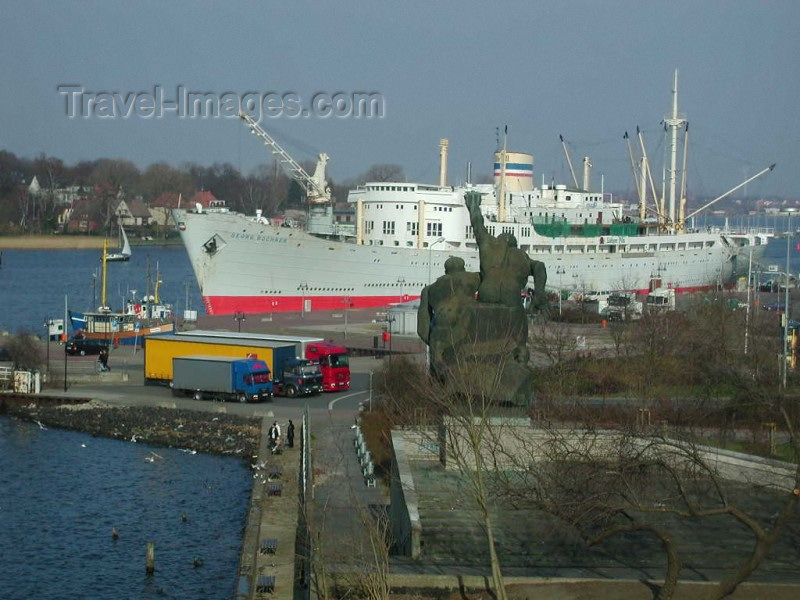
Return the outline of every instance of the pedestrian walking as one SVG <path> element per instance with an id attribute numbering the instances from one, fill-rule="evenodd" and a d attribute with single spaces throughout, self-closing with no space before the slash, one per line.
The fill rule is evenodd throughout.
<path id="1" fill-rule="evenodd" d="M 107 348 L 101 348 L 98 358 L 99 366 L 99 371 L 104 372 L 110 371 L 110 367 L 108 366 L 108 362 L 109 354 Z"/>
<path id="2" fill-rule="evenodd" d="M 276 421 L 274 421 L 268 432 L 269 444 L 274 454 L 280 444 L 280 435 L 281 437 L 280 427 Z"/>
<path id="3" fill-rule="evenodd" d="M 287 429 L 287 443 L 289 448 L 293 448 L 294 436 L 295 428 L 292 420 L 289 419 Z"/>

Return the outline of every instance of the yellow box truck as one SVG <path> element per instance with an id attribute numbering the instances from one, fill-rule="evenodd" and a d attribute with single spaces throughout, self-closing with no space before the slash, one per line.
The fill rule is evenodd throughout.
<path id="1" fill-rule="evenodd" d="M 145 337 L 144 379 L 146 384 L 169 384 L 173 378 L 173 358 L 197 355 L 243 358 L 253 358 L 265 361 L 270 370 L 274 374 L 282 372 L 284 363 L 295 358 L 295 345 L 280 342 L 258 341 L 238 341 L 209 337 L 189 337 L 173 335 Z"/>

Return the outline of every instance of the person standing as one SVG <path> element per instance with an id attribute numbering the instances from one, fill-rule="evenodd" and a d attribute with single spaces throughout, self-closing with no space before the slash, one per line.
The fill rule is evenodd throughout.
<path id="1" fill-rule="evenodd" d="M 110 371 L 110 367 L 108 366 L 108 362 L 109 354 L 107 348 L 103 347 L 99 353 L 98 360 L 100 364 L 100 371 L 105 372 Z"/>
<path id="2" fill-rule="evenodd" d="M 289 448 L 293 448 L 294 436 L 295 428 L 293 423 L 291 419 L 288 421 L 287 432 L 287 444 Z"/>
<path id="3" fill-rule="evenodd" d="M 279 444 L 280 434 L 280 427 L 277 423 L 275 420 L 269 430 L 268 435 L 270 445 L 273 449 Z"/>

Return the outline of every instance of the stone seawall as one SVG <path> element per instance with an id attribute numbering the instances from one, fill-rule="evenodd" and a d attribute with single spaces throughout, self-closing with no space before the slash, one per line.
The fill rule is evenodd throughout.
<path id="1" fill-rule="evenodd" d="M 2 395 L 0 399 L 0 414 L 37 422 L 44 426 L 80 431 L 93 435 L 162 446 L 183 448 L 211 454 L 238 456 L 253 462 L 258 454 L 260 435 L 260 419 L 218 413 L 200 412 L 161 407 L 123 407 L 110 405 L 96 400 L 40 396 Z"/>

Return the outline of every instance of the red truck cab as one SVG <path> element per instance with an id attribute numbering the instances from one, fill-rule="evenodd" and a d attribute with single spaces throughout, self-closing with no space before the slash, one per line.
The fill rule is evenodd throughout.
<path id="1" fill-rule="evenodd" d="M 323 390 L 330 392 L 350 389 L 350 373 L 348 353 L 346 347 L 329 342 L 315 342 L 307 344 L 305 358 L 319 363 L 323 378 Z"/>

